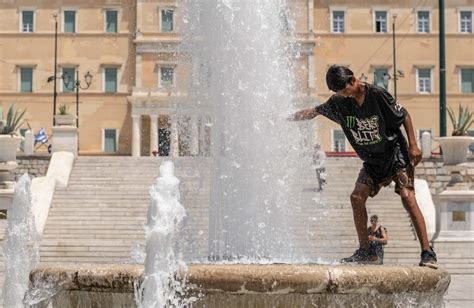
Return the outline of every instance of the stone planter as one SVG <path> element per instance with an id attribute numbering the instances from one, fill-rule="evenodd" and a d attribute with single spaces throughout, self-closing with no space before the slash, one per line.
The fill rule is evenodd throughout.
<path id="1" fill-rule="evenodd" d="M 66 114 L 68 115 L 55 115 L 56 125 L 59 126 L 76 126 L 76 119 L 77 119 L 76 115 Z"/>
<path id="2" fill-rule="evenodd" d="M 463 163 L 467 161 L 467 153 L 469 145 L 474 142 L 474 137 L 466 136 L 453 136 L 449 137 L 441 137 L 436 139 L 437 142 L 439 142 L 442 149 L 442 153 L 444 165 L 455 165 Z"/>
<path id="3" fill-rule="evenodd" d="M 0 135 L 0 162 L 16 161 L 16 152 L 21 140 L 21 137 L 12 135 Z"/>

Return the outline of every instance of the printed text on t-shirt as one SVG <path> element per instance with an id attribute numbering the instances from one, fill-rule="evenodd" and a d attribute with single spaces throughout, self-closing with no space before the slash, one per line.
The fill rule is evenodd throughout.
<path id="1" fill-rule="evenodd" d="M 382 140 L 381 136 L 379 132 L 378 116 L 372 116 L 371 118 L 361 119 L 354 116 L 346 116 L 346 125 L 349 129 L 354 137 L 355 141 L 358 145 L 369 145 L 378 143 Z"/>

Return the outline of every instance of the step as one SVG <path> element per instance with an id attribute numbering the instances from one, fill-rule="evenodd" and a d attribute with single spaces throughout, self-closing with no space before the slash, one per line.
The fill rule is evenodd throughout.
<path id="1" fill-rule="evenodd" d="M 46 257 L 41 256 L 40 260 L 40 264 L 45 264 L 56 265 L 61 263 L 65 264 L 68 263 L 72 263 L 75 265 L 80 266 L 80 263 L 92 263 L 113 264 L 121 264 L 119 263 L 127 264 L 131 262 L 131 257 L 120 257 L 98 256 L 61 256 L 60 258 L 52 256 L 44 256 Z"/>

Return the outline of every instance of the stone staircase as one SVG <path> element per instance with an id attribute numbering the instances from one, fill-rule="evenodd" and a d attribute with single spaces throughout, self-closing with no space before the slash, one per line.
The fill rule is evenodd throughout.
<path id="1" fill-rule="evenodd" d="M 301 185 L 305 195 L 302 202 L 301 217 L 312 217 L 312 221 L 304 224 L 307 232 L 311 233 L 306 253 L 307 254 L 320 256 L 323 260 L 332 261 L 351 255 L 358 246 L 357 237 L 353 221 L 350 196 L 362 164 L 358 158 L 328 158 L 326 162 L 328 177 L 328 182 L 322 193 L 317 193 L 313 190 L 317 187 L 315 173 L 313 169 L 309 174 L 305 175 Z M 404 264 L 416 264 L 419 260 L 419 248 L 409 216 L 405 211 L 398 196 L 393 191 L 393 186 L 381 190 L 378 196 L 369 199 L 367 203 L 368 215 L 377 214 L 381 223 L 388 229 L 389 243 L 385 250 L 385 264 L 391 264 L 399 263 Z"/>
<path id="2" fill-rule="evenodd" d="M 352 213 L 349 197 L 362 164 L 358 158 L 329 158 L 326 163 L 328 175 L 328 184 L 321 195 L 321 199 L 324 204 L 319 211 L 321 214 L 318 228 L 327 231 L 320 238 L 321 246 L 326 245 L 328 252 L 320 254 L 330 259 L 334 259 L 350 255 L 357 246 L 357 241 L 355 227 L 353 226 Z M 404 210 L 399 196 L 394 193 L 394 187 L 390 186 L 382 189 L 375 198 L 369 198 L 367 203 L 368 215 L 378 214 L 380 223 L 388 229 L 389 243 L 385 247 L 385 264 L 418 264 L 420 251 L 419 245 L 408 213 Z M 460 248 L 451 250 L 435 247 L 437 252 L 440 265 L 447 269 L 451 274 L 474 274 L 474 260 L 467 258 Z M 309 181 L 305 184 L 308 189 L 315 185 Z M 327 241 L 327 237 L 334 239 Z"/>
<path id="3" fill-rule="evenodd" d="M 140 158 L 124 157 L 79 157 L 74 165 L 68 188 L 56 190 L 41 245 L 41 263 L 101 263 L 130 262 L 133 247 L 144 244 L 144 227 L 149 200 L 149 187 L 159 173 L 158 169 L 161 159 L 145 157 Z M 330 262 L 352 254 L 357 246 L 357 238 L 352 218 L 352 212 L 349 197 L 361 166 L 360 160 L 356 158 L 327 158 L 328 184 L 322 194 L 315 192 L 316 182 L 315 172 L 308 167 L 294 188 L 301 196 L 301 205 L 292 211 L 294 243 L 301 248 L 301 253 L 312 261 L 319 259 Z M 195 204 L 186 210 L 190 221 L 186 234 L 195 249 L 195 256 L 206 257 L 209 190 L 208 160 L 204 159 L 190 158 L 175 159 L 176 175 L 181 181 L 180 187 L 184 204 Z M 405 211 L 398 196 L 393 191 L 393 186 L 382 190 L 377 197 L 368 201 L 368 212 L 379 216 L 381 223 L 388 228 L 389 242 L 385 250 L 385 264 L 417 264 L 419 260 L 419 247 L 408 215 Z M 474 273 L 474 263 L 460 254 L 447 251 L 439 253 L 440 263 L 452 273 Z"/>
<path id="4" fill-rule="evenodd" d="M 79 157 L 76 161 L 72 171 L 68 187 L 64 189 L 56 189 L 52 205 L 42 239 L 40 253 L 42 263 L 121 263 L 130 261 L 132 251 L 136 245 L 144 246 L 144 227 L 150 201 L 149 188 L 153 181 L 159 174 L 159 166 L 162 160 L 157 158 L 107 157 Z M 176 170 L 175 174 L 182 181 L 181 190 L 189 190 L 204 178 L 190 162 L 190 160 L 174 160 Z M 191 215 L 195 214 L 191 208 Z M 206 202 L 205 198 L 201 201 Z"/>

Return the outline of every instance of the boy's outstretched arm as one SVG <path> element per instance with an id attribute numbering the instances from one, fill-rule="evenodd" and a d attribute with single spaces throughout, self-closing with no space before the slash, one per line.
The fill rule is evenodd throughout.
<path id="1" fill-rule="evenodd" d="M 293 121 L 310 120 L 316 117 L 316 116 L 320 114 L 313 108 L 307 108 L 309 109 L 304 109 L 299 111 L 295 113 L 289 117 L 288 118 L 289 121 Z"/>
<path id="2" fill-rule="evenodd" d="M 410 114 L 407 111 L 407 114 L 403 123 L 403 125 L 407 134 L 408 138 L 409 147 L 408 151 L 409 153 L 410 163 L 414 166 L 415 166 L 421 161 L 421 157 L 422 157 L 420 149 L 418 148 L 412 122 Z"/>

